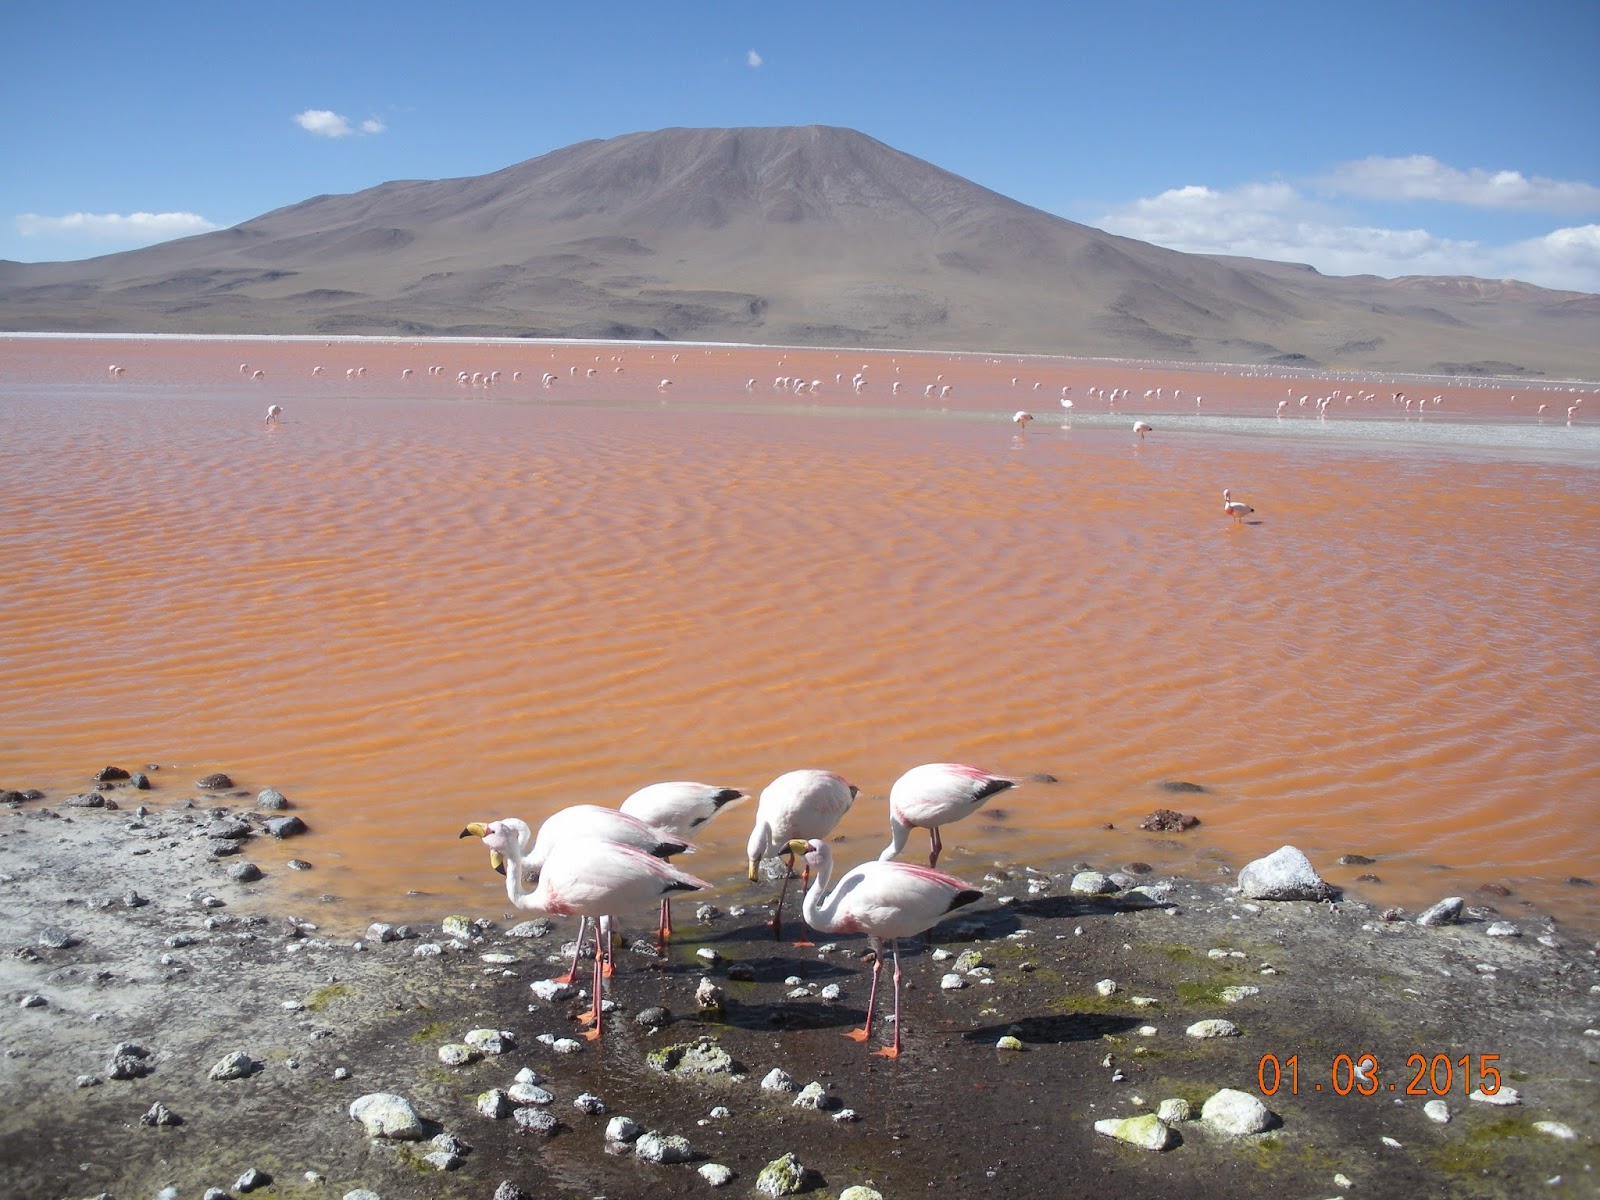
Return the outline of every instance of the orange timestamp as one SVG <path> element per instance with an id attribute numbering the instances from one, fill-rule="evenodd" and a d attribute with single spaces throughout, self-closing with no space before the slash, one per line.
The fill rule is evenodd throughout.
<path id="1" fill-rule="evenodd" d="M 1486 1095 L 1494 1095 L 1500 1088 L 1499 1054 L 1464 1054 L 1454 1059 L 1444 1053 L 1409 1055 L 1400 1079 L 1404 1081 L 1403 1090 L 1399 1081 L 1382 1078 L 1378 1057 L 1366 1052 L 1355 1056 L 1342 1053 L 1334 1056 L 1329 1064 L 1326 1081 L 1308 1075 L 1304 1083 L 1307 1090 L 1318 1092 L 1329 1090 L 1342 1097 L 1354 1093 L 1367 1097 L 1383 1092 L 1419 1096 L 1448 1096 L 1458 1079 L 1465 1095 L 1471 1093 L 1475 1086 Z M 1258 1065 L 1258 1087 L 1262 1095 L 1273 1096 L 1285 1087 L 1290 1095 L 1300 1095 L 1302 1088 L 1300 1056 L 1291 1055 L 1281 1060 L 1276 1054 L 1263 1054 Z"/>

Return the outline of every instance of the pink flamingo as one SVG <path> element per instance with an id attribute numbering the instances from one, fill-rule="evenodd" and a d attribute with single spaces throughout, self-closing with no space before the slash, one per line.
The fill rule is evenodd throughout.
<path id="1" fill-rule="evenodd" d="M 707 890 L 712 886 L 633 846 L 590 838 L 569 838 L 560 842 L 559 853 L 551 855 L 540 870 L 537 886 L 529 890 L 521 835 L 520 822 L 496 821 L 484 826 L 483 843 L 504 857 L 511 868 L 507 874 L 508 894 L 514 905 L 525 910 L 560 916 L 576 915 L 595 922 L 602 935 L 609 940 L 611 915 L 620 910 L 639 907 L 677 891 Z M 580 1020 L 591 1027 L 583 1035 L 591 1041 L 601 1038 L 605 970 L 600 955 L 596 954 L 592 977 L 592 1011 Z"/>
<path id="2" fill-rule="evenodd" d="M 905 849 L 912 827 L 924 827 L 930 831 L 930 867 L 936 866 L 942 847 L 940 827 L 978 811 L 988 799 L 1017 785 L 1017 780 L 991 774 L 973 766 L 955 763 L 931 763 L 914 767 L 903 774 L 891 788 L 889 799 L 891 842 L 879 855 L 880 862 L 895 859 Z"/>
<path id="3" fill-rule="evenodd" d="M 277 404 L 270 404 L 266 410 L 265 423 L 268 428 L 281 423 L 282 407 Z"/>
<path id="4" fill-rule="evenodd" d="M 1153 431 L 1153 426 L 1141 420 L 1134 423 L 1133 430 L 1139 437 L 1142 442 L 1146 433 Z"/>
<path id="5" fill-rule="evenodd" d="M 1225 515 L 1232 517 L 1237 522 L 1242 523 L 1243 519 L 1255 511 L 1251 506 L 1242 502 L 1231 500 L 1231 493 L 1229 489 L 1224 489 L 1223 494 Z"/>
<path id="6" fill-rule="evenodd" d="M 1023 428 L 1034 420 L 1033 415 L 1027 411 L 1019 410 L 1014 415 L 1012 419 L 1014 423 Z"/>
<path id="7" fill-rule="evenodd" d="M 691 782 L 664 782 L 649 785 L 631 794 L 618 808 L 621 813 L 635 818 L 665 835 L 681 838 L 704 824 L 726 807 L 747 798 L 745 793 L 736 789 Z M 658 930 L 658 941 L 663 949 L 672 932 L 670 898 L 663 897 Z"/>
<path id="8" fill-rule="evenodd" d="M 888 940 L 894 960 L 894 1042 L 873 1052 L 881 1057 L 898 1058 L 901 1048 L 900 1000 L 902 976 L 898 955 L 898 939 L 927 931 L 948 913 L 979 900 L 984 893 L 962 880 L 925 866 L 870 860 L 846 872 L 830 896 L 826 894 L 833 870 L 832 850 L 818 839 L 792 841 L 788 848 L 792 854 L 803 855 L 808 868 L 815 868 L 815 876 L 806 892 L 803 907 L 804 919 L 814 930 L 831 934 L 865 932 L 871 940 L 875 955 L 865 1026 L 843 1035 L 862 1042 L 869 1040 L 882 965 L 884 940 Z"/>
<path id="9" fill-rule="evenodd" d="M 791 857 L 771 923 L 775 939 L 781 936 L 781 912 L 794 862 L 793 843 L 797 839 L 826 837 L 851 806 L 859 790 L 837 774 L 823 770 L 801 769 L 782 774 L 764 789 L 759 797 L 755 823 L 747 845 L 748 875 L 751 882 L 757 881 L 759 863 L 766 858 L 787 854 Z M 802 886 L 809 885 L 809 863 L 805 868 Z"/>

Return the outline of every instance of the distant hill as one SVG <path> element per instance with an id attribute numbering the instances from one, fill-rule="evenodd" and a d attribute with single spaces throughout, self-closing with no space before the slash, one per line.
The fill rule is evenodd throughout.
<path id="1" fill-rule="evenodd" d="M 1306 266 L 1175 252 L 1104 232 L 1033 209 L 849 129 L 803 128 L 666 129 L 580 143 L 484 176 L 432 181 L 395 181 L 349 195 L 319 196 L 217 232 L 83 261 L 31 264 L 0 262 L 0 330 L 19 331 L 598 337 L 999 351 L 1420 372 L 1600 378 L 1600 296 L 1467 278 L 1326 277 Z"/>

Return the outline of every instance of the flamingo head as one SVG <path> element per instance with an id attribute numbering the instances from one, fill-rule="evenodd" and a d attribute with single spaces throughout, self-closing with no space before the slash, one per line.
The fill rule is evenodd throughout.
<path id="1" fill-rule="evenodd" d="M 474 837 L 485 838 L 488 832 L 489 825 L 482 822 L 471 822 L 459 834 L 459 838 Z M 499 850 L 491 848 L 490 853 L 490 863 L 493 870 L 500 875 L 505 875 L 504 857 Z"/>
<path id="2" fill-rule="evenodd" d="M 785 851 L 791 854 L 798 860 L 802 859 L 813 868 L 818 868 L 820 857 L 824 852 L 824 844 L 818 839 L 796 839 L 789 842 L 785 847 Z"/>

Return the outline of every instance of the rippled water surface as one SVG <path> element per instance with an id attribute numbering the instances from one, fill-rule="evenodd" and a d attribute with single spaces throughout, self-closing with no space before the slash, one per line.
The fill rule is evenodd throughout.
<path id="1" fill-rule="evenodd" d="M 151 803 L 177 802 L 209 770 L 290 795 L 315 836 L 255 854 L 269 871 L 294 853 L 316 864 L 292 886 L 341 896 L 331 923 L 502 907 L 479 845 L 455 838 L 465 821 L 618 801 L 643 783 L 685 777 L 752 790 L 799 765 L 837 769 L 863 790 L 844 826 L 846 859 L 874 855 L 887 836 L 884 795 L 899 772 L 922 761 L 962 760 L 1018 775 L 1049 773 L 945 834 L 949 869 L 979 875 L 993 858 L 1207 871 L 1295 843 L 1336 883 L 1408 908 L 1497 881 L 1513 895 L 1489 900 L 1513 916 L 1526 903 L 1594 928 L 1599 898 L 1567 877 L 1599 875 L 1600 411 L 1565 419 L 1576 393 L 1445 384 L 1208 373 L 1123 364 L 852 352 L 466 343 L 0 339 L 0 786 L 80 792 L 98 766 L 160 764 Z M 710 825 L 694 870 L 715 880 L 738 877 L 753 802 Z M 1181 837 L 1139 833 L 1139 820 L 1161 805 L 1198 814 L 1204 824 Z M 1339 389 L 1326 420 L 1277 400 Z M 1392 400 L 1397 390 L 1443 397 L 1419 422 Z M 1244 526 L 1222 516 L 1222 487 L 1258 510 Z M 489 387 L 456 383 L 461 370 L 504 373 Z M 1162 792 L 1166 779 L 1203 784 L 1205 795 Z M 766 895 L 730 882 L 723 904 Z M 1375 856 L 1373 867 L 1338 867 L 1347 851 Z M 1041 418 L 1022 432 L 1009 419 L 1022 406 Z M 799 374 L 809 385 L 799 397 L 773 379 Z M 1142 443 L 1130 428 L 1139 415 L 1157 427 Z M 1114 406 L 1088 389 L 1131 388 Z M 1056 397 L 1073 386 L 1070 426 Z"/>

